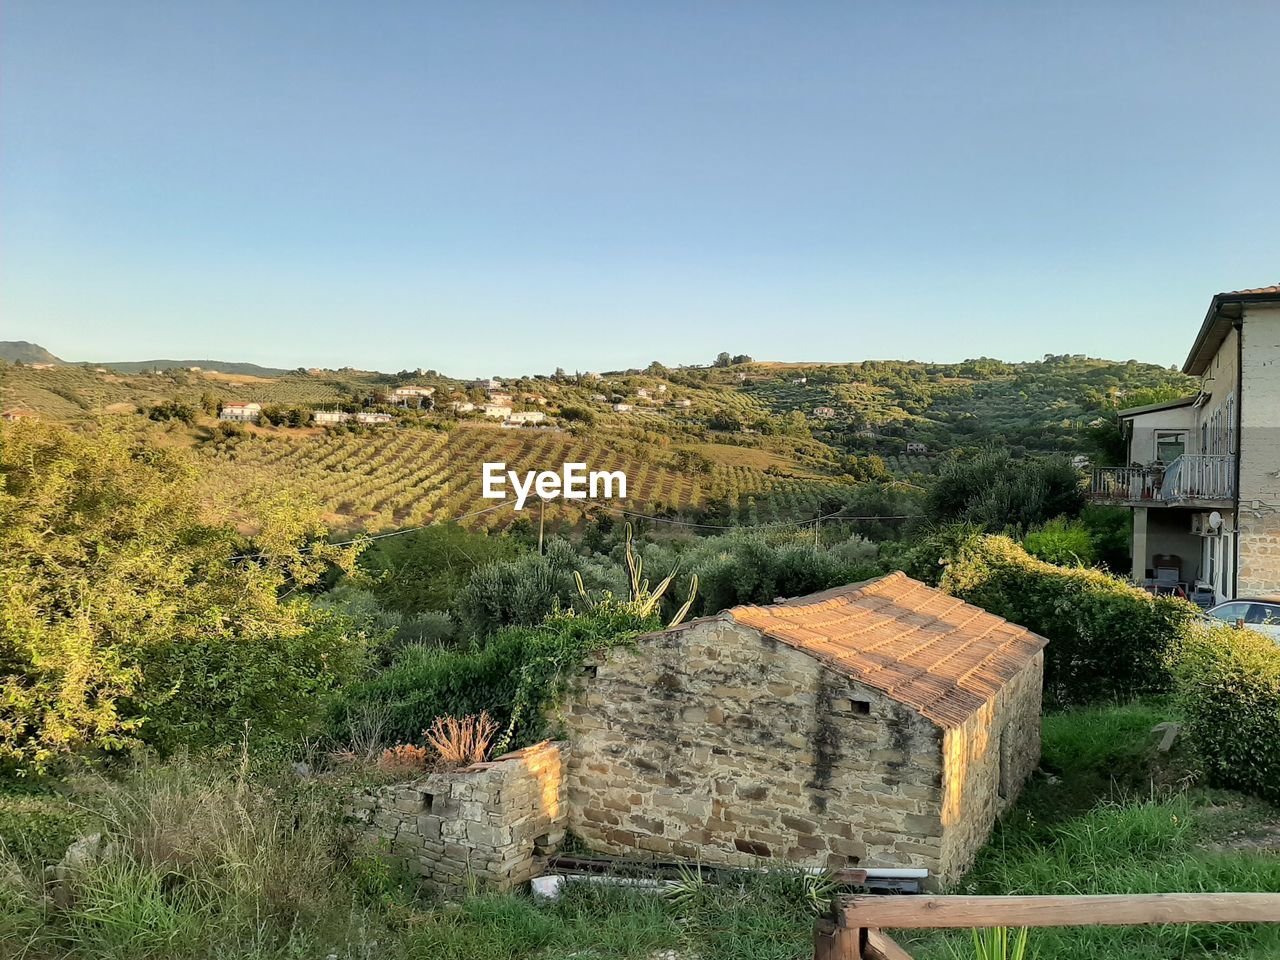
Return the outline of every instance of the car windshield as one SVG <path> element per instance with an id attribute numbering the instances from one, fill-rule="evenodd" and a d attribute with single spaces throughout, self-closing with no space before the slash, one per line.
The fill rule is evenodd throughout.
<path id="1" fill-rule="evenodd" d="M 1275 624 L 1280 623 L 1280 605 L 1259 603 L 1250 604 L 1244 618 L 1246 623 L 1255 624 Z"/>

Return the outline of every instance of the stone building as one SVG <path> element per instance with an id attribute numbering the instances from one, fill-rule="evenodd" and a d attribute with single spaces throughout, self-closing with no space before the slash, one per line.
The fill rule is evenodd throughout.
<path id="1" fill-rule="evenodd" d="M 572 747 L 567 765 L 569 830 L 600 852 L 692 859 L 727 865 L 752 865 L 765 858 L 816 867 L 912 867 L 929 869 L 935 884 L 955 878 L 969 866 L 1000 811 L 1012 802 L 1039 760 L 1043 639 L 1027 630 L 899 574 L 765 606 L 742 606 L 597 654 L 566 705 L 564 719 Z"/>

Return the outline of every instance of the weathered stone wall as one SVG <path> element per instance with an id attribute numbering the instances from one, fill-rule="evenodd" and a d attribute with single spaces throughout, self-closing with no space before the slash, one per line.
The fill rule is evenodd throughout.
<path id="1" fill-rule="evenodd" d="M 1238 564 L 1237 595 L 1244 597 L 1280 595 L 1280 307 L 1258 305 L 1248 307 L 1243 328 L 1243 368 L 1241 372 L 1240 409 L 1241 419 Z"/>
<path id="2" fill-rule="evenodd" d="M 947 731 L 944 741 L 946 775 L 942 800 L 943 846 L 941 874 L 947 881 L 958 877 L 966 871 L 989 835 L 998 815 L 1015 801 L 1023 786 L 1038 765 L 1040 757 L 1040 725 L 1043 676 L 1043 656 L 1042 652 L 961 727 Z"/>
<path id="3" fill-rule="evenodd" d="M 472 881 L 500 891 L 527 881 L 540 872 L 542 858 L 551 854 L 563 838 L 567 809 L 563 765 L 564 743 L 546 742 L 456 771 L 429 774 L 414 782 L 381 787 L 356 794 L 351 812 L 364 826 L 364 835 L 435 892 L 447 893 L 462 890 Z"/>
<path id="4" fill-rule="evenodd" d="M 819 867 L 869 865 L 922 867 L 938 872 L 942 865 L 942 731 L 915 711 L 827 669 L 810 656 L 748 628 L 718 619 L 640 638 L 636 648 L 618 648 L 599 654 L 566 706 L 565 722 L 572 748 L 567 768 L 570 829 L 596 851 L 620 854 L 646 853 L 730 865 L 750 865 L 765 857 Z"/>

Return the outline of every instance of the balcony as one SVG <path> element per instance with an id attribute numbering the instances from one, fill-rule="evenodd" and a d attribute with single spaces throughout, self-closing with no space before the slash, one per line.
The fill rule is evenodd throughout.
<path id="1" fill-rule="evenodd" d="M 1154 464 L 1142 467 L 1096 468 L 1093 472 L 1089 494 L 1093 500 L 1133 506 L 1171 506 L 1214 507 L 1229 506 L 1234 499 L 1235 461 L 1234 456 L 1188 455 L 1179 457 L 1168 465 Z"/>

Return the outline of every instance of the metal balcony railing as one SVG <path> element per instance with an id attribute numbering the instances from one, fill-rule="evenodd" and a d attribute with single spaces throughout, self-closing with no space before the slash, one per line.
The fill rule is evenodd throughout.
<path id="1" fill-rule="evenodd" d="M 1231 500 L 1234 496 L 1235 457 L 1222 455 L 1197 455 L 1185 454 L 1167 465 L 1154 464 L 1142 467 L 1095 468 L 1090 487 L 1090 497 L 1101 500 L 1131 502 L 1151 502 L 1155 504 L 1175 504 L 1192 501 L 1208 501 Z"/>

